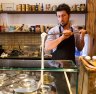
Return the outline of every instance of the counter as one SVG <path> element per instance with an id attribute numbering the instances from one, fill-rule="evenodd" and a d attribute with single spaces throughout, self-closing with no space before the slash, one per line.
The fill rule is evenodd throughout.
<path id="1" fill-rule="evenodd" d="M 78 89 L 79 87 L 78 91 L 79 89 L 79 94 L 96 94 L 96 67 L 91 64 L 89 60 L 88 62 L 84 57 L 80 57 L 81 65 L 80 63 L 80 68 L 79 81 L 79 86 Z"/>
<path id="2" fill-rule="evenodd" d="M 2 79 L 3 83 L 0 83 L 0 90 L 4 90 L 4 92 L 6 91 L 7 93 L 5 94 L 9 93 L 10 94 L 13 94 L 14 86 L 16 89 L 16 87 L 20 88 L 17 83 L 21 81 L 18 77 L 18 75 L 20 76 L 21 74 L 25 74 L 25 75 L 27 74 L 29 78 L 27 79 L 31 78 L 30 77 L 35 79 L 37 82 L 37 80 L 39 81 L 40 80 L 40 76 L 41 70 L 43 70 L 45 74 L 46 72 L 50 74 L 52 73 L 50 72 L 58 72 L 56 71 L 61 72 L 59 71 L 74 73 L 74 72 L 77 73 L 78 71 L 78 69 L 76 65 L 70 60 L 44 60 L 44 65 L 45 65 L 44 67 L 46 68 L 42 69 L 41 68 L 41 60 L 24 59 L 22 59 L 19 58 L 19 59 L 14 58 L 16 59 L 6 58 L 0 58 L 0 71 L 1 75 L 0 73 L 1 77 L 3 73 L 7 78 L 6 77 L 4 81 L 4 79 Z M 77 91 L 78 87 L 76 87 L 76 94 L 78 94 Z M 75 84 L 78 84 L 78 81 L 76 81 L 77 83 Z M 7 79 L 9 79 L 9 80 L 5 80 Z M 38 76 L 39 74 L 39 78 Z M 10 93 L 8 92 L 12 92 Z"/>

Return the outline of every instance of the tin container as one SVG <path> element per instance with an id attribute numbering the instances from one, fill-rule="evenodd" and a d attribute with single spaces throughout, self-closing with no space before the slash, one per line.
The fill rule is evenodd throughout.
<path id="1" fill-rule="evenodd" d="M 26 4 L 22 4 L 22 11 L 26 11 Z"/>
<path id="2" fill-rule="evenodd" d="M 19 7 L 19 5 L 16 5 L 16 11 L 18 11 Z"/>
<path id="3" fill-rule="evenodd" d="M 29 4 L 26 4 L 26 11 L 29 11 Z"/>
<path id="4" fill-rule="evenodd" d="M 29 7 L 29 11 L 32 11 L 32 8 L 30 4 Z"/>
<path id="5" fill-rule="evenodd" d="M 35 11 L 35 5 L 32 5 L 32 11 Z"/>
<path id="6" fill-rule="evenodd" d="M 4 10 L 2 8 L 2 4 L 0 4 L 0 11 Z"/>
<path id="7" fill-rule="evenodd" d="M 18 7 L 18 11 L 22 11 L 22 4 L 19 4 Z"/>

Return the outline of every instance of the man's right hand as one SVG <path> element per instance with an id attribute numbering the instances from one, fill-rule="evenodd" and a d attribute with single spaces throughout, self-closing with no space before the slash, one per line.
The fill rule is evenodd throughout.
<path id="1" fill-rule="evenodd" d="M 70 30 L 64 30 L 63 35 L 61 36 L 63 40 L 68 38 L 73 35 L 73 32 Z"/>

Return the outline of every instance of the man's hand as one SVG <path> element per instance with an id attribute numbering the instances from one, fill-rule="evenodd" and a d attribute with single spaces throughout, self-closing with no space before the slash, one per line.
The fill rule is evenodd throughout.
<path id="1" fill-rule="evenodd" d="M 79 31 L 81 35 L 81 37 L 84 37 L 87 31 L 84 29 L 82 29 Z"/>
<path id="2" fill-rule="evenodd" d="M 66 39 L 73 35 L 73 32 L 69 30 L 64 30 L 63 35 L 62 34 L 63 39 Z"/>

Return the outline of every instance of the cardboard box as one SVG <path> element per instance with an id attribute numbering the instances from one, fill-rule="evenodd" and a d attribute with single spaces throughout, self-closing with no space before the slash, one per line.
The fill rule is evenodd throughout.
<path id="1" fill-rule="evenodd" d="M 2 3 L 2 7 L 3 11 L 13 11 L 14 9 L 14 3 Z"/>

